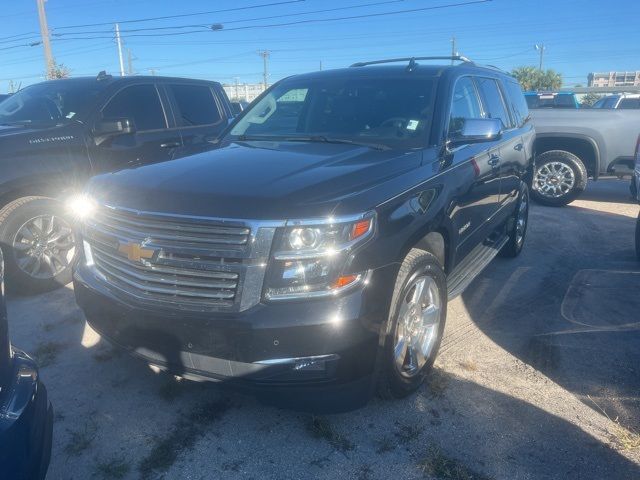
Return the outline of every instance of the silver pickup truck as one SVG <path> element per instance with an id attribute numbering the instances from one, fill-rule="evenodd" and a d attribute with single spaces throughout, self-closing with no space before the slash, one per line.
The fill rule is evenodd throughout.
<path id="1" fill-rule="evenodd" d="M 589 177 L 595 180 L 602 175 L 631 176 L 634 169 L 634 151 L 640 132 L 640 110 L 625 110 L 581 109 L 571 110 L 549 109 L 538 109 L 530 111 L 537 135 L 535 145 L 536 163 L 533 181 L 533 197 L 540 203 L 552 206 L 563 206 L 577 198 L 585 188 Z"/>

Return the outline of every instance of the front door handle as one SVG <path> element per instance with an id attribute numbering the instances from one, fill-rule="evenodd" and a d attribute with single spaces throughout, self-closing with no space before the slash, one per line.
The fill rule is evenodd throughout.
<path id="1" fill-rule="evenodd" d="M 516 145 L 515 145 L 514 149 L 517 151 L 521 151 L 523 149 L 523 145 L 524 144 L 520 143 Z"/>
<path id="2" fill-rule="evenodd" d="M 496 154 L 491 154 L 489 159 L 487 163 L 493 167 L 496 166 L 500 163 L 500 156 Z"/>
<path id="3" fill-rule="evenodd" d="M 175 142 L 171 142 L 163 143 L 159 146 L 162 148 L 176 148 L 181 146 L 180 142 L 176 141 Z"/>

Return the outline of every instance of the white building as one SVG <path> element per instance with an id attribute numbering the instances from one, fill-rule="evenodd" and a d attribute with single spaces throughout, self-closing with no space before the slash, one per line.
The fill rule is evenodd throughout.
<path id="1" fill-rule="evenodd" d="M 618 71 L 614 72 L 610 72 L 590 73 L 588 76 L 588 87 L 613 87 L 636 86 L 640 86 L 640 71 Z"/>

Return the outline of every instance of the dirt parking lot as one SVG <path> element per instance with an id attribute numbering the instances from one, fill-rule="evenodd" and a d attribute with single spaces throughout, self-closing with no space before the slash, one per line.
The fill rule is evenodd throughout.
<path id="1" fill-rule="evenodd" d="M 9 299 L 9 316 L 13 343 L 36 356 L 56 412 L 50 479 L 174 479 L 337 479 L 487 479 L 631 479 L 640 477 L 640 265 L 635 261 L 633 236 L 638 207 L 629 199 L 628 183 L 609 179 L 591 183 L 584 197 L 563 209 L 533 206 L 526 248 L 517 260 L 498 259 L 458 298 L 450 304 L 444 342 L 430 382 L 417 394 L 400 402 L 373 400 L 367 407 L 351 413 L 316 417 L 261 405 L 254 398 L 220 389 L 214 384 L 191 383 L 153 372 L 140 361 L 117 352 L 87 329 L 70 287 L 37 297 Z"/>

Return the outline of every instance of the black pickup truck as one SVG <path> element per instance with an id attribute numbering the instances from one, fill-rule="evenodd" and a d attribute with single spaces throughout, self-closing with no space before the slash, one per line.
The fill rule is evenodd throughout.
<path id="1" fill-rule="evenodd" d="M 102 73 L 96 77 L 49 81 L 27 87 L 0 103 L 0 244 L 5 252 L 6 267 L 11 287 L 26 291 L 44 290 L 70 281 L 75 248 L 72 235 L 61 200 L 77 189 L 81 189 L 88 178 L 93 175 L 171 159 L 209 149 L 232 117 L 231 106 L 220 84 L 206 81 L 158 77 L 114 77 Z"/>
<path id="2" fill-rule="evenodd" d="M 376 384 L 383 396 L 402 397 L 417 389 L 433 364 L 443 333 L 448 299 L 457 296 L 498 253 L 515 257 L 522 249 L 527 226 L 534 134 L 523 95 L 515 80 L 497 69 L 478 66 L 462 57 L 460 66 L 430 66 L 411 58 L 357 64 L 350 68 L 293 76 L 275 84 L 238 117 L 223 135 L 218 149 L 180 160 L 94 177 L 77 209 L 84 250 L 74 276 L 75 295 L 89 322 L 100 335 L 160 368 L 187 378 L 206 378 L 254 389 L 276 402 L 314 410 L 350 408 L 366 400 Z"/>

